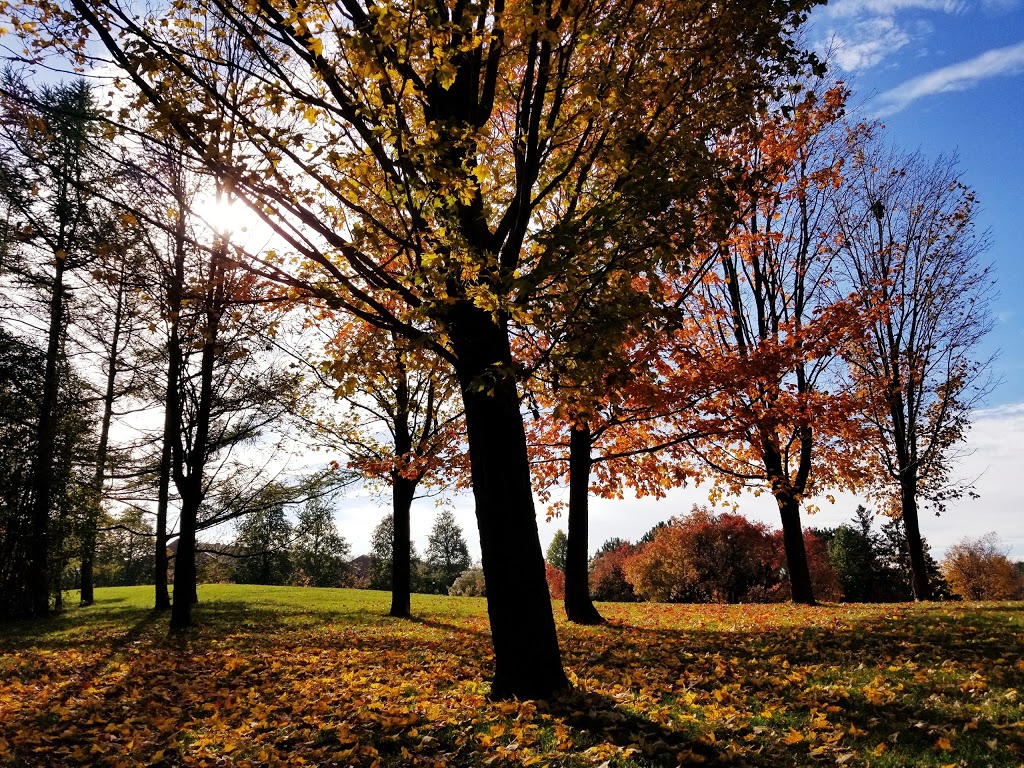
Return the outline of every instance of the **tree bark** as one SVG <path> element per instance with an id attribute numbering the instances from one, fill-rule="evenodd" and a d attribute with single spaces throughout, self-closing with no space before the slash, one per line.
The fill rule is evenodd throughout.
<path id="1" fill-rule="evenodd" d="M 808 605 L 816 605 L 808 565 L 799 510 L 799 501 L 794 495 L 780 494 L 775 496 L 780 510 L 782 525 L 784 545 L 791 587 L 792 602 Z"/>
<path id="2" fill-rule="evenodd" d="M 568 535 L 565 571 L 565 594 L 564 603 L 566 615 L 569 621 L 580 624 L 601 624 L 605 621 L 592 602 L 589 589 L 588 552 L 589 520 L 589 482 L 592 463 L 592 435 L 588 424 L 578 428 L 575 424 L 570 431 Z"/>
<path id="3" fill-rule="evenodd" d="M 416 486 L 415 482 L 396 473 L 393 476 L 393 530 L 392 553 L 392 598 L 390 616 L 401 618 L 411 618 L 411 597 L 410 592 L 411 570 L 411 508 Z"/>
<path id="4" fill-rule="evenodd" d="M 909 472 L 904 474 L 904 478 L 910 475 L 909 479 L 904 479 L 901 483 L 901 510 L 911 567 L 911 584 L 914 597 L 916 601 L 924 601 L 931 600 L 933 596 L 928 574 L 920 528 L 916 494 L 916 480 Z"/>
<path id="5" fill-rule="evenodd" d="M 451 310 L 448 329 L 457 360 L 456 369 L 463 395 L 471 471 L 495 659 L 491 695 L 495 698 L 545 698 L 570 685 L 563 671 L 534 508 L 524 428 L 515 381 L 512 377 L 512 361 L 507 329 L 489 313 L 464 302 Z"/>
<path id="6" fill-rule="evenodd" d="M 30 554 L 30 571 L 28 575 L 31 613 L 41 617 L 49 613 L 51 581 L 49 557 L 49 520 L 51 501 L 51 486 L 56 432 L 58 384 L 58 361 L 64 313 L 64 291 L 65 256 L 59 251 L 55 256 L 55 265 L 51 288 L 47 351 L 45 364 L 44 383 L 36 435 L 37 451 L 33 464 L 33 497 Z"/>

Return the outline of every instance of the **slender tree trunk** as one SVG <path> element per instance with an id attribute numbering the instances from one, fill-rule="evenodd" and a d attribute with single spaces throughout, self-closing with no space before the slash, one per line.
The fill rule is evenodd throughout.
<path id="1" fill-rule="evenodd" d="M 174 479 L 182 500 L 179 529 L 179 540 L 175 561 L 174 592 L 171 614 L 171 628 L 180 629 L 190 626 L 192 604 L 197 601 L 197 579 L 195 559 L 197 517 L 204 495 L 203 480 L 207 456 L 213 399 L 213 383 L 215 363 L 219 352 L 220 341 L 218 333 L 225 300 L 224 269 L 226 242 L 219 237 L 211 252 L 209 273 L 204 301 L 206 318 L 199 375 L 199 396 L 195 414 L 195 425 L 192 444 L 186 451 L 178 438 L 174 443 Z"/>
<path id="2" fill-rule="evenodd" d="M 928 575 L 920 527 L 916 495 L 916 479 L 908 471 L 903 477 L 910 475 L 910 479 L 901 481 L 901 510 L 911 567 L 911 584 L 914 597 L 916 601 L 924 601 L 931 600 L 933 596 L 931 586 Z"/>
<path id="3" fill-rule="evenodd" d="M 40 617 L 49 613 L 51 576 L 49 563 L 51 487 L 56 430 L 58 386 L 58 363 L 64 312 L 64 288 L 65 256 L 59 252 L 55 257 L 55 266 L 51 288 L 47 352 L 45 364 L 44 384 L 36 433 L 37 451 L 33 464 L 33 498 L 29 572 L 28 577 L 31 612 Z"/>
<path id="4" fill-rule="evenodd" d="M 159 468 L 155 550 L 155 611 L 166 611 L 172 607 L 168 587 L 167 525 L 175 446 L 180 439 L 181 419 L 181 401 L 179 388 L 182 365 L 182 345 L 180 330 L 187 234 L 185 213 L 188 209 L 187 194 L 183 186 L 181 157 L 170 154 L 170 163 L 174 195 L 179 213 L 175 225 L 173 259 L 166 285 L 168 324 L 167 359 L 164 406 L 165 406 L 161 455 Z"/>
<path id="5" fill-rule="evenodd" d="M 411 618 L 411 596 L 410 592 L 411 572 L 411 507 L 417 483 L 396 473 L 393 476 L 393 530 L 392 553 L 392 598 L 390 616 L 401 618 Z"/>
<path id="6" fill-rule="evenodd" d="M 781 515 L 784 545 L 791 587 L 792 602 L 808 605 L 816 605 L 807 560 L 799 509 L 799 500 L 791 494 L 777 494 L 776 498 Z"/>
<path id="7" fill-rule="evenodd" d="M 569 686 L 562 664 L 547 583 L 532 494 L 525 433 L 515 384 L 507 329 L 487 312 L 465 303 L 451 310 L 448 329 L 458 361 L 456 371 L 462 388 L 473 487 L 495 660 L 491 697 L 545 698 Z"/>
<path id="8" fill-rule="evenodd" d="M 589 425 L 578 427 L 574 425 L 570 433 L 568 536 L 565 570 L 565 609 L 568 620 L 580 624 L 599 624 L 605 621 L 592 602 L 589 590 L 588 554 L 589 505 L 589 482 L 592 463 L 592 436 Z"/>
<path id="9" fill-rule="evenodd" d="M 122 332 L 124 308 L 124 289 L 125 269 L 123 264 L 119 277 L 107 364 L 107 372 L 100 432 L 97 448 L 96 463 L 93 479 L 93 489 L 95 504 L 88 509 L 87 518 L 82 535 L 82 548 L 80 574 L 80 605 L 87 606 L 94 603 L 94 587 L 93 578 L 98 519 L 101 505 L 110 427 L 115 396 L 120 337 Z"/>

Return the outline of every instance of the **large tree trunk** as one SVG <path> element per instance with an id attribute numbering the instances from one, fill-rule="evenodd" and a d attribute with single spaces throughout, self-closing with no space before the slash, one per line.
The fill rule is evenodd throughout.
<path id="1" fill-rule="evenodd" d="M 792 601 L 799 604 L 816 605 L 808 566 L 799 509 L 799 500 L 791 494 L 777 494 L 776 499 L 780 510 L 782 525 L 784 545 L 791 587 Z"/>
<path id="2" fill-rule="evenodd" d="M 493 319 L 490 313 L 464 303 L 452 311 L 448 330 L 458 361 L 456 370 L 462 389 L 473 486 L 495 660 L 492 697 L 545 698 L 569 685 L 562 667 L 532 495 L 525 434 L 512 367 L 507 329 Z"/>
<path id="3" fill-rule="evenodd" d="M 56 440 L 58 382 L 58 361 L 64 313 L 64 287 L 65 257 L 61 252 L 55 256 L 55 267 L 51 287 L 47 351 L 45 365 L 44 384 L 36 433 L 37 449 L 33 464 L 33 498 L 29 571 L 28 578 L 32 615 L 42 616 L 49 613 L 51 579 L 49 557 L 49 522 L 54 448 Z"/>
<path id="4" fill-rule="evenodd" d="M 588 425 L 578 427 L 573 425 L 570 435 L 568 535 L 565 574 L 565 594 L 564 605 L 568 620 L 580 624 L 599 624 L 605 621 L 592 602 L 589 589 L 588 552 L 589 481 L 592 463 L 591 453 L 592 445 L 592 435 Z"/>
<path id="5" fill-rule="evenodd" d="M 392 598 L 390 616 L 408 619 L 411 615 L 411 597 L 410 592 L 411 570 L 411 507 L 416 485 L 414 481 L 394 473 L 393 478 L 393 530 L 392 553 Z"/>
<path id="6" fill-rule="evenodd" d="M 901 511 L 907 543 L 911 568 L 911 584 L 915 600 L 924 601 L 932 599 L 932 591 L 928 575 L 919 521 L 916 493 L 916 479 L 909 472 L 904 474 L 905 479 L 901 482 Z"/>
<path id="7" fill-rule="evenodd" d="M 174 583 L 174 598 L 171 608 L 170 628 L 181 629 L 191 626 L 192 620 L 192 606 L 195 600 L 196 590 L 196 563 L 195 559 L 197 511 L 202 498 L 183 491 L 178 540 L 175 556 Z"/>

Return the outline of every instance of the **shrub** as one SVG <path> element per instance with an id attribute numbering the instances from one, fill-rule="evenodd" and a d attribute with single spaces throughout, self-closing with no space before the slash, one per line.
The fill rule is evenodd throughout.
<path id="1" fill-rule="evenodd" d="M 449 596 L 483 597 L 486 597 L 486 586 L 483 572 L 481 568 L 471 568 L 464 571 L 457 577 L 448 591 Z"/>

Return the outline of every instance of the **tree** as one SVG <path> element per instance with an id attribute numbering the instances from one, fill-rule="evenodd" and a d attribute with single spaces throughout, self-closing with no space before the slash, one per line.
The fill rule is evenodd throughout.
<path id="1" fill-rule="evenodd" d="M 46 86 L 34 91 L 10 71 L 4 72 L 0 89 L 4 106 L 3 136 L 10 162 L 19 164 L 19 183 L 3 191 L 21 237 L 21 249 L 34 251 L 37 269 L 27 268 L 22 277 L 41 293 L 47 305 L 45 369 L 38 406 L 35 443 L 36 453 L 32 460 L 32 504 L 27 571 L 32 593 L 31 613 L 42 616 L 49 612 L 52 585 L 50 520 L 53 509 L 53 479 L 58 427 L 58 401 L 67 317 L 69 275 L 92 261 L 97 243 L 90 184 L 96 182 L 90 149 L 97 113 L 89 87 L 82 81 Z"/>
<path id="2" fill-rule="evenodd" d="M 46 368 L 45 352 L 0 328 L 0 620 L 36 615 L 35 574 L 33 570 L 33 503 L 36 484 L 34 458 L 37 453 L 39 405 Z M 89 503 L 87 466 L 93 458 L 93 423 L 80 398 L 85 383 L 62 361 L 54 413 L 54 450 L 48 478 L 50 501 L 47 518 L 48 540 L 47 555 L 48 569 L 44 577 L 48 595 L 54 589 L 58 608 L 64 565 L 72 557 L 77 538 L 76 524 Z"/>
<path id="3" fill-rule="evenodd" d="M 848 356 L 853 383 L 864 395 L 863 417 L 869 428 L 876 491 L 891 512 L 902 517 L 908 543 L 915 599 L 926 600 L 932 596 L 922 544 L 919 515 L 921 505 L 930 504 L 941 513 L 947 500 L 969 492 L 969 483 L 953 475 L 955 463 L 968 426 L 970 412 L 992 385 L 987 375 L 988 362 L 974 358 L 976 347 L 992 325 L 987 305 L 995 283 L 990 267 L 980 261 L 988 240 L 975 231 L 977 204 L 973 192 L 962 183 L 955 159 L 941 158 L 929 164 L 920 154 L 907 154 L 874 146 L 859 151 L 849 171 L 853 193 L 838 212 L 841 264 L 862 299 L 865 311 L 874 317 L 866 340 L 852 347 Z"/>
<path id="4" fill-rule="evenodd" d="M 1024 574 L 1000 551 L 998 536 L 994 531 L 975 539 L 965 538 L 950 548 L 941 564 L 942 572 L 953 594 L 965 600 L 1019 600 L 1024 598 Z"/>
<path id="5" fill-rule="evenodd" d="M 546 562 L 555 569 L 564 573 L 567 553 L 567 536 L 560 527 L 555 533 L 548 547 L 546 554 Z"/>
<path id="6" fill-rule="evenodd" d="M 530 4 L 499 0 L 473 5 L 374 3 L 346 0 L 339 6 L 280 8 L 271 1 L 242 8 L 222 2 L 171 9 L 160 19 L 139 16 L 131 5 L 70 0 L 77 32 L 93 31 L 139 93 L 215 172 L 268 219 L 305 264 L 296 268 L 269 258 L 262 266 L 296 291 L 316 295 L 387 330 L 428 343 L 453 366 L 462 391 L 495 658 L 493 696 L 537 697 L 567 686 L 544 577 L 510 333 L 516 325 L 528 326 L 535 298 L 550 287 L 550 275 L 602 276 L 608 254 L 599 245 L 641 228 L 643 245 L 616 267 L 639 275 L 678 248 L 672 237 L 689 230 L 690 205 L 718 166 L 708 146 L 720 132 L 738 124 L 770 93 L 777 75 L 801 65 L 791 31 L 803 21 L 811 2 L 725 3 L 712 8 L 665 0 Z M 240 86 L 202 40 L 205 14 L 237 32 L 256 78 Z M 231 155 L 204 133 L 224 106 L 232 108 L 232 129 L 247 151 Z M 51 0 L 36 0 L 9 10 L 23 29 L 29 17 L 55 18 L 65 10 Z M 74 38 L 58 41 L 78 59 L 95 50 Z"/>
<path id="7" fill-rule="evenodd" d="M 479 597 L 486 597 L 486 586 L 482 569 L 478 568 L 470 568 L 458 576 L 452 585 L 449 590 L 449 595 L 454 596 Z"/>
<path id="8" fill-rule="evenodd" d="M 842 171 L 857 137 L 842 122 L 847 93 L 839 87 L 820 92 L 813 89 L 763 117 L 729 149 L 746 170 L 741 218 L 718 257 L 718 265 L 692 303 L 688 334 L 676 336 L 722 385 L 718 394 L 701 402 L 701 416 L 717 421 L 722 428 L 690 441 L 697 458 L 723 487 L 735 493 L 748 486 L 773 493 L 780 515 L 793 602 L 815 603 L 800 515 L 803 499 L 828 488 L 855 488 L 861 473 L 856 445 L 855 401 L 844 390 L 832 386 L 843 347 L 859 334 L 862 323 L 855 293 L 846 297 L 831 290 L 834 255 L 831 248 L 838 231 L 833 214 L 834 199 L 842 189 Z"/>
<path id="9" fill-rule="evenodd" d="M 319 430 L 349 455 L 349 466 L 371 481 L 382 481 L 391 487 L 393 530 L 391 568 L 392 616 L 409 618 L 413 555 L 410 550 L 411 507 L 418 489 L 425 486 L 445 487 L 456 484 L 460 470 L 464 470 L 462 417 L 455 404 L 458 386 L 446 364 L 435 355 L 397 335 L 352 318 L 338 318 L 333 312 L 318 311 L 321 329 L 326 320 L 333 320 L 339 326 L 324 348 L 330 359 L 323 366 L 333 379 L 335 400 L 343 400 L 349 409 L 340 419 L 318 418 Z"/>
<path id="10" fill-rule="evenodd" d="M 632 545 L 620 539 L 611 539 L 602 546 L 591 560 L 589 568 L 590 589 L 593 599 L 603 601 L 632 602 L 637 599 L 634 591 L 625 576 L 624 565 L 633 551 Z"/>
<path id="11" fill-rule="evenodd" d="M 739 602 L 755 594 L 763 599 L 780 580 L 775 544 L 764 524 L 754 524 L 736 514 L 715 515 L 707 509 L 695 506 L 690 514 L 658 529 L 652 541 L 638 548 L 622 565 L 625 578 L 638 596 L 664 602 Z"/>
<path id="12" fill-rule="evenodd" d="M 289 553 L 293 528 L 286 518 L 283 505 L 278 505 L 259 510 L 241 518 L 237 526 L 237 535 L 234 543 L 239 557 L 234 566 L 234 580 L 239 583 L 273 585 L 282 585 L 287 583 L 292 572 L 292 564 Z"/>
<path id="13" fill-rule="evenodd" d="M 370 589 L 392 590 L 393 564 L 393 543 L 395 539 L 394 516 L 389 514 L 384 516 L 374 530 L 371 539 L 371 550 L 370 555 L 371 565 Z M 413 583 L 418 559 L 414 543 L 409 541 L 408 545 L 410 556 L 410 587 L 418 587 L 418 583 Z"/>
<path id="14" fill-rule="evenodd" d="M 296 573 L 300 572 L 312 587 L 336 587 L 344 585 L 347 574 L 351 548 L 349 544 L 339 533 L 333 520 L 331 508 L 321 499 L 310 499 L 299 512 L 290 555 L 291 565 Z"/>
<path id="15" fill-rule="evenodd" d="M 891 590 L 894 595 L 893 599 L 903 601 L 915 599 L 913 567 L 911 561 L 910 546 L 903 520 L 899 517 L 890 519 L 881 526 L 881 556 L 888 575 Z M 939 565 L 931 555 L 929 543 L 926 538 L 922 537 L 921 546 L 926 576 L 934 599 L 947 599 L 950 595 L 949 588 L 942 575 Z"/>
<path id="16" fill-rule="evenodd" d="M 426 554 L 427 577 L 431 584 L 432 591 L 447 595 L 450 588 L 459 575 L 469 569 L 471 562 L 467 545 L 461 527 L 456 524 L 453 514 L 447 510 L 442 510 L 437 516 L 428 539 Z"/>
<path id="17" fill-rule="evenodd" d="M 881 538 L 879 534 L 872 531 L 873 513 L 859 504 L 855 512 L 853 524 L 843 524 L 832 532 L 828 544 L 830 560 L 838 575 L 843 599 L 849 602 L 875 602 L 883 600 L 887 590 L 888 574 L 880 554 Z"/>

